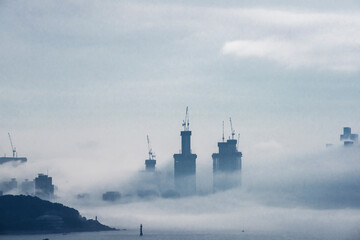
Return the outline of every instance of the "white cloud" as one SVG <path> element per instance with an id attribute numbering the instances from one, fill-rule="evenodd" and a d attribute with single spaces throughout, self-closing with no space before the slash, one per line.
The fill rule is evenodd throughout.
<path id="1" fill-rule="evenodd" d="M 336 14 L 332 13 L 300 13 L 284 11 L 260 10 L 258 11 L 253 11 L 253 17 L 248 16 L 249 22 L 254 28 L 251 37 L 242 37 L 238 40 L 226 41 L 221 49 L 224 54 L 233 54 L 241 58 L 255 57 L 274 61 L 291 68 L 308 67 L 324 69 L 347 71 L 358 71 L 360 68 L 360 64 L 358 60 L 360 56 L 360 19 L 359 14 L 349 13 L 341 13 Z"/>

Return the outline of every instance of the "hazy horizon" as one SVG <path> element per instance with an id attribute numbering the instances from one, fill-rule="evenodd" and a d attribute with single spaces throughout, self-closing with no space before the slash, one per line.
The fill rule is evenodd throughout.
<path id="1" fill-rule="evenodd" d="M 359 178 L 360 174 L 359 145 L 344 149 L 338 138 L 344 127 L 351 127 L 354 133 L 360 133 L 360 114 L 357 110 L 360 102 L 360 3 L 354 0 L 338 1 L 239 1 L 227 0 L 220 3 L 204 1 L 100 1 L 5 1 L 0 1 L 1 102 L 0 155 L 12 156 L 8 135 L 10 133 L 19 156 L 27 156 L 28 162 L 15 168 L 12 164 L 0 165 L 0 180 L 15 178 L 19 180 L 35 178 L 38 173 L 48 173 L 57 187 L 57 201 L 77 208 L 87 217 L 99 216 L 102 221 L 116 227 L 137 226 L 140 221 L 150 228 L 226 231 L 238 229 L 240 225 L 255 231 L 310 231 L 333 239 L 344 238 L 359 238 L 360 209 Z M 128 203 L 107 204 L 99 200 L 102 192 L 115 189 L 121 192 L 127 187 L 141 187 L 142 182 L 139 174 L 148 155 L 146 136 L 150 136 L 153 150 L 156 154 L 157 168 L 170 182 L 173 166 L 173 154 L 179 152 L 181 124 L 184 118 L 186 106 L 189 106 L 192 151 L 197 154 L 197 186 L 199 195 L 180 199 L 155 199 L 151 201 L 138 200 Z M 217 144 L 222 138 L 222 121 L 225 121 L 225 138 L 230 137 L 229 118 L 231 116 L 236 135 L 240 133 L 239 151 L 243 152 L 242 187 L 212 195 L 212 163 L 211 154 L 218 151 Z M 92 201 L 82 202 L 75 199 L 76 193 L 93 192 Z M 326 143 L 335 144 L 332 148 L 325 148 Z"/>

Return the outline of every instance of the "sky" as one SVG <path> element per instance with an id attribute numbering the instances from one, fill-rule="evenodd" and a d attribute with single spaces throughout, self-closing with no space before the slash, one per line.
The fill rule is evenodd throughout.
<path id="1" fill-rule="evenodd" d="M 268 182 L 261 174 L 266 169 L 277 169 L 284 164 L 291 168 L 300 159 L 327 159 L 325 143 L 340 145 L 339 138 L 343 127 L 350 126 L 358 134 L 360 114 L 357 110 L 360 102 L 360 3 L 354 0 L 336 1 L 233 1 L 164 1 L 160 0 L 140 1 L 11 1 L 1 0 L 0 5 L 0 100 L 1 121 L 0 130 L 0 153 L 10 155 L 11 150 L 7 134 L 10 131 L 19 156 L 28 156 L 28 162 L 22 171 L 2 171 L 5 177 L 32 178 L 39 172 L 49 173 L 61 192 L 96 185 L 124 182 L 143 167 L 147 152 L 146 134 L 149 134 L 159 168 L 166 169 L 172 166 L 172 155 L 179 151 L 181 123 L 185 116 L 185 107 L 189 106 L 193 153 L 197 153 L 198 173 L 202 180 L 197 183 L 206 188 L 206 176 L 211 173 L 211 154 L 217 151 L 217 142 L 221 140 L 223 120 L 225 123 L 225 135 L 230 136 L 229 117 L 231 117 L 235 131 L 241 134 L 239 148 L 243 153 L 243 170 L 257 173 L 250 176 L 252 186 L 263 186 Z M 318 168 L 306 160 L 306 165 L 287 175 L 280 175 L 279 182 L 295 179 L 305 173 L 311 178 L 317 175 Z M 333 172 L 337 177 L 352 170 L 346 165 Z M 324 174 L 322 183 L 329 181 L 329 174 Z M 356 159 L 349 164 L 357 170 Z M 359 219 L 358 212 L 350 217 Z"/>

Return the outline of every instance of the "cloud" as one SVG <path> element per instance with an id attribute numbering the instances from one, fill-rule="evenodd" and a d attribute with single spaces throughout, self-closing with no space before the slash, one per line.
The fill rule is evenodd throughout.
<path id="1" fill-rule="evenodd" d="M 300 155 L 292 154 L 280 159 L 262 159 L 266 157 L 244 160 L 243 178 L 241 188 L 214 194 L 177 199 L 163 199 L 159 198 L 152 201 L 136 201 L 127 203 L 109 204 L 104 203 L 100 204 L 86 205 L 79 202 L 72 202 L 71 205 L 78 207 L 85 216 L 91 217 L 96 215 L 110 225 L 122 228 L 135 229 L 140 222 L 150 230 L 175 230 L 201 232 L 201 231 L 227 233 L 245 230 L 245 232 L 256 235 L 263 233 L 270 236 L 287 234 L 291 238 L 309 239 L 318 238 L 330 239 L 349 238 L 353 235 L 358 233 L 358 225 L 360 221 L 359 188 L 359 177 L 360 165 L 358 160 L 359 148 L 355 147 L 351 149 L 337 148 L 319 152 Z M 142 183 L 131 180 L 131 187 Z M 198 182 L 208 180 L 203 176 L 198 178 Z M 264 145 L 277 146 L 276 142 Z M 70 200 L 67 196 L 66 201 Z"/>
<path id="2" fill-rule="evenodd" d="M 237 40 L 226 41 L 222 48 L 222 54 L 233 54 L 240 58 L 256 58 L 274 61 L 290 68 L 298 68 L 302 67 L 313 68 L 327 69 L 339 71 L 359 71 L 360 65 L 357 60 L 360 56 L 360 37 L 359 33 L 360 27 L 360 18 L 354 13 L 300 13 L 288 11 L 258 10 L 253 12 L 253 17 L 248 16 L 251 25 L 258 24 L 254 26 L 252 38 L 244 37 Z"/>

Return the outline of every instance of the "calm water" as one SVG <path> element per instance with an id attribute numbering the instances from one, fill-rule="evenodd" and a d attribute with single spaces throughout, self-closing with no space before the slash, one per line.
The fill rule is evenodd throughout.
<path id="1" fill-rule="evenodd" d="M 222 240 L 234 240 L 238 239 L 245 240 L 262 240 L 266 239 L 273 240 L 304 240 L 329 239 L 324 236 L 316 236 L 316 234 L 312 234 L 306 235 L 302 234 L 288 233 L 279 234 L 269 233 L 241 232 L 237 233 L 208 233 L 186 232 L 175 231 L 151 232 L 144 232 L 144 236 L 140 238 L 137 230 L 128 230 L 126 231 L 96 232 L 94 233 L 78 233 L 62 234 L 32 235 L 10 236 L 0 236 L 0 240 L 41 240 L 47 238 L 50 240 L 108 240 L 116 239 L 127 240 L 133 239 L 150 240 Z"/>

